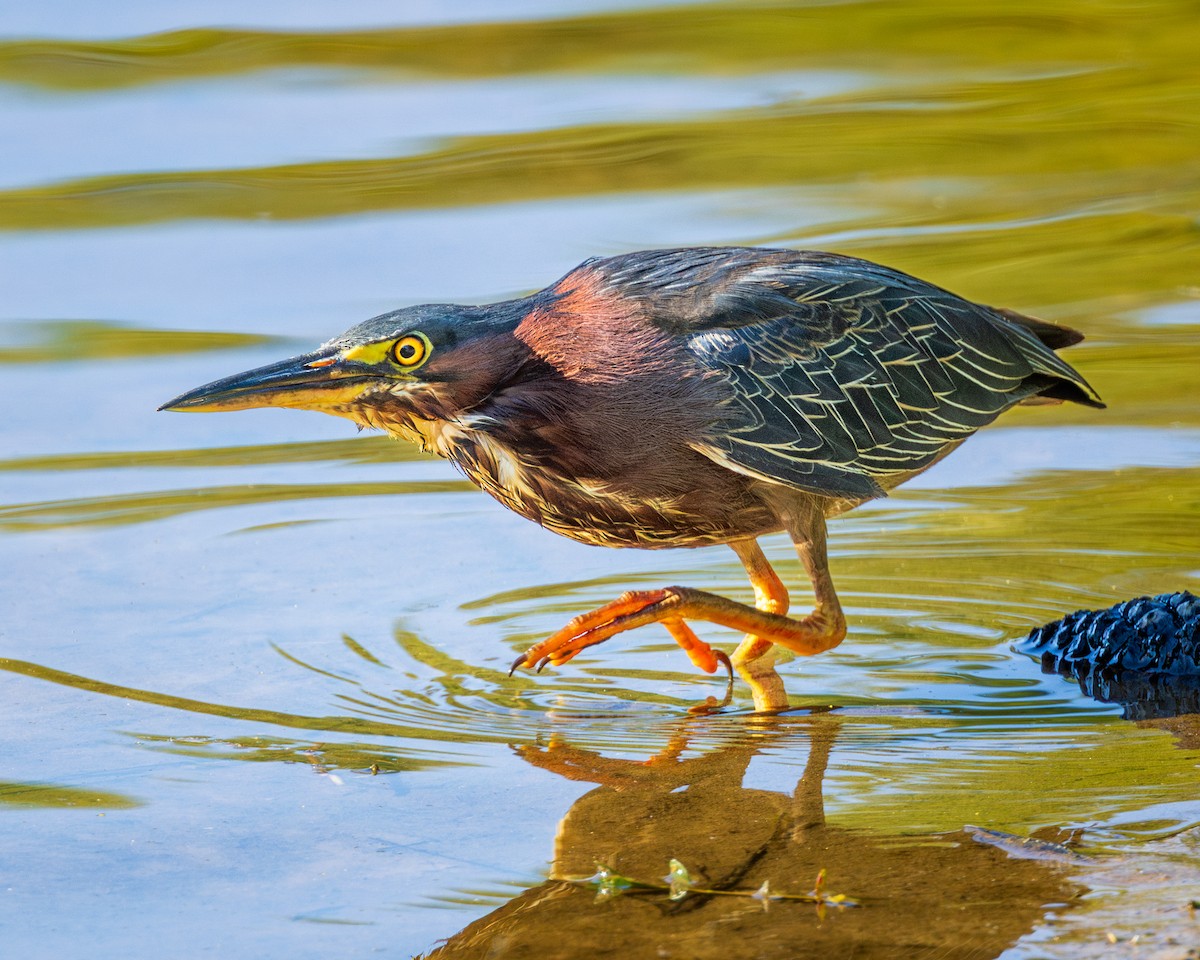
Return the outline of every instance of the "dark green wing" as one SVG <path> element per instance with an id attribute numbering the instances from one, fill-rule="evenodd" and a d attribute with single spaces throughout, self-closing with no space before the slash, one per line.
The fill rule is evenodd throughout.
<path id="1" fill-rule="evenodd" d="M 731 389 L 725 416 L 695 448 L 737 471 L 828 496 L 859 498 L 882 495 L 884 478 L 920 470 L 1006 409 L 1036 394 L 1099 405 L 1088 384 L 1032 331 L 1070 342 L 1071 332 L 975 304 L 902 273 L 869 262 L 830 254 L 717 248 L 700 251 L 660 251 L 655 266 L 657 296 L 646 304 L 684 343 L 701 368 L 723 379 Z M 704 293 L 688 295 L 687 273 L 703 282 L 689 288 Z M 678 282 L 663 284 L 662 272 L 679 272 Z"/>

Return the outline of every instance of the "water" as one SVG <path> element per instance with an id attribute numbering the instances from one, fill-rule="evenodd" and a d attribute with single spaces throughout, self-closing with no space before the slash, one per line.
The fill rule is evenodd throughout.
<path id="1" fill-rule="evenodd" d="M 1063 612 L 1200 584 L 1200 272 L 1200 94 L 1194 67 L 1200 23 L 1187 3 L 710 5 L 516 1 L 499 5 L 121 4 L 121 8 L 30 4 L 0 13 L 0 395 L 6 413 L 0 457 L 0 665 L 5 669 L 0 782 L 0 929 L 22 957 L 419 955 L 475 956 L 489 946 L 516 955 L 794 955 L 1107 956 L 1106 932 L 1170 959 L 1200 940 L 1186 903 L 1200 895 L 1199 737 L 1189 719 L 1134 724 L 1008 649 L 1009 641 Z M 507 513 L 442 463 L 333 419 L 278 410 L 191 418 L 153 412 L 182 389 L 310 347 L 362 318 L 411 302 L 499 300 L 547 284 L 585 257 L 667 244 L 770 244 L 834 249 L 890 263 L 969 296 L 1076 326 L 1089 336 L 1069 356 L 1111 406 L 1018 409 L 896 495 L 833 522 L 830 555 L 852 634 L 835 652 L 781 667 L 796 711 L 773 721 L 752 717 L 745 687 L 719 715 L 690 715 L 722 682 L 696 673 L 662 630 L 631 633 L 544 674 L 506 676 L 513 656 L 575 614 L 631 588 L 680 583 L 748 598 L 743 572 L 729 550 L 620 552 L 577 546 Z M 595 861 L 655 881 L 673 856 L 711 884 L 806 893 L 823 866 L 828 889 L 864 900 L 856 911 L 695 895 L 668 909 L 665 894 L 628 895 L 605 905 L 560 878 L 592 873 Z M 974 840 L 966 825 L 1052 840 L 1076 830 L 1090 862 L 1024 861 Z M 801 583 L 788 543 L 763 543 L 788 582 Z M 702 635 L 728 648 L 737 639 L 714 627 Z"/>

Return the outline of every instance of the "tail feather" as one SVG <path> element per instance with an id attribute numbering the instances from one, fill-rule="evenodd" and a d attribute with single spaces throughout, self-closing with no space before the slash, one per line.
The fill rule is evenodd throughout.
<path id="1" fill-rule="evenodd" d="M 1072 328 L 1051 323 L 1025 315 L 1009 309 L 992 307 L 992 310 L 1011 322 L 1030 331 L 1046 346 L 1055 351 L 1078 344 L 1085 339 L 1082 333 Z"/>
<path id="2" fill-rule="evenodd" d="M 1037 343 L 1030 342 L 1021 350 L 1038 371 L 1037 379 L 1043 381 L 1036 393 L 1021 402 L 1025 405 L 1069 401 L 1100 409 L 1106 407 L 1090 384 L 1072 367 L 1052 352 L 1081 342 L 1085 338 L 1082 333 L 1074 329 L 1033 318 L 1005 308 L 989 308 L 1017 328 L 1026 331 L 1036 338 Z"/>

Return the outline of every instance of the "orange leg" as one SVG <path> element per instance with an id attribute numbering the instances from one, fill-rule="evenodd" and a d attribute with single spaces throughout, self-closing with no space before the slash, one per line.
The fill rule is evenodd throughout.
<path id="1" fill-rule="evenodd" d="M 733 664 L 751 687 L 756 710 L 776 710 L 788 707 L 786 692 L 774 668 L 772 644 L 778 644 L 800 655 L 815 655 L 836 646 L 845 637 L 845 622 L 827 567 L 824 518 L 818 501 L 800 501 L 795 509 L 781 510 L 781 519 L 793 540 L 812 583 L 816 604 L 811 614 L 798 619 L 787 618 L 787 592 L 754 540 L 739 541 L 731 545 L 745 566 L 756 593 L 756 606 L 752 607 L 714 594 L 684 587 L 628 592 L 613 602 L 571 620 L 563 629 L 528 650 L 512 666 L 541 667 L 564 664 L 583 650 L 626 630 L 661 621 L 699 667 L 712 671 L 718 654 L 697 638 L 683 620 L 705 620 L 747 633 L 734 655 Z"/>
<path id="2" fill-rule="evenodd" d="M 788 703 L 782 680 L 775 669 L 774 643 L 766 637 L 748 633 L 734 652 L 733 662 L 738 672 L 751 688 L 756 711 L 780 709 Z M 756 542 L 752 540 L 731 545 L 746 569 L 755 591 L 757 609 L 786 616 L 790 605 L 790 599 L 786 589 Z"/>

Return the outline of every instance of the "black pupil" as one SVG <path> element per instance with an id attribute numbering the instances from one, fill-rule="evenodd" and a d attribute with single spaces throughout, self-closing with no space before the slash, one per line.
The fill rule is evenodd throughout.
<path id="1" fill-rule="evenodd" d="M 399 355 L 401 359 L 406 360 L 412 359 L 416 353 L 416 347 L 410 343 L 406 343 L 399 348 Z"/>

